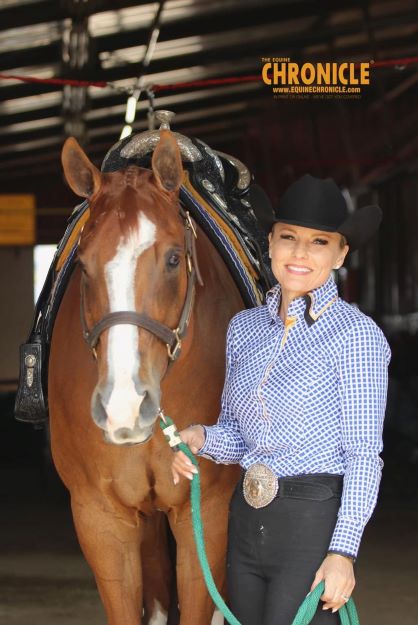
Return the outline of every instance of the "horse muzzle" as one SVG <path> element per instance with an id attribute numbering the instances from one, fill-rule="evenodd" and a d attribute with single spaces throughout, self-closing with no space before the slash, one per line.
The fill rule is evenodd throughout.
<path id="1" fill-rule="evenodd" d="M 144 443 L 152 436 L 154 426 L 159 409 L 160 391 L 141 389 L 140 393 L 128 388 L 114 389 L 110 392 L 98 386 L 93 393 L 91 405 L 91 411 L 94 422 L 105 432 L 105 441 L 119 445 L 124 445 Z"/>

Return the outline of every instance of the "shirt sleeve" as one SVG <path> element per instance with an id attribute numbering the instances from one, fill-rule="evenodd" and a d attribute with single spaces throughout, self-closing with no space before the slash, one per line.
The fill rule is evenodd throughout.
<path id="1" fill-rule="evenodd" d="M 330 545 L 329 550 L 353 556 L 357 556 L 362 534 L 376 504 L 383 464 L 379 455 L 383 448 L 382 433 L 386 402 L 388 378 L 388 366 L 390 359 L 390 348 L 380 328 L 371 320 L 367 319 L 353 329 L 348 339 L 343 346 L 339 362 L 340 388 L 342 407 L 341 425 L 342 431 L 342 447 L 346 467 L 344 477 L 342 499 L 337 521 Z"/>
<path id="2" fill-rule="evenodd" d="M 203 446 L 198 453 L 219 463 L 228 464 L 238 463 L 243 456 L 247 448 L 244 440 L 240 432 L 239 424 L 233 412 L 230 402 L 230 384 L 234 363 L 233 343 L 234 337 L 233 318 L 228 327 L 226 341 L 226 370 L 224 386 L 221 401 L 221 411 L 216 425 L 210 426 L 204 426 L 206 438 Z"/>

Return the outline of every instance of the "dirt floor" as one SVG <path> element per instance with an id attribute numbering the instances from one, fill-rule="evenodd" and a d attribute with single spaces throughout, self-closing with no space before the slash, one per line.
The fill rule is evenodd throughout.
<path id="1" fill-rule="evenodd" d="M 24 468 L 2 466 L 0 470 L 1 531 L 0 538 L 0 623 L 11 625 L 98 625 L 106 622 L 92 576 L 81 555 L 73 529 L 67 495 L 52 474 L 31 465 Z M 357 568 L 357 586 L 355 597 L 362 625 L 418 625 L 418 466 L 407 461 L 399 448 L 386 462 L 379 506 L 372 520 L 367 527 Z"/>

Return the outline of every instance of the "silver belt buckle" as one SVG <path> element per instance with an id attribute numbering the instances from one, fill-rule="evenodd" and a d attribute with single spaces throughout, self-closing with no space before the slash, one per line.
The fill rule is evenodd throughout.
<path id="1" fill-rule="evenodd" d="M 279 487 L 278 478 L 269 467 L 261 463 L 256 463 L 246 471 L 243 482 L 243 492 L 246 502 L 251 506 L 255 508 L 261 508 L 266 506 L 272 502 L 278 493 Z"/>

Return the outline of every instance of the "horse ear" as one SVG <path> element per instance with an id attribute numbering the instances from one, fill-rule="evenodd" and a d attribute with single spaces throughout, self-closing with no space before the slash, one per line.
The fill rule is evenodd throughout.
<path id="1" fill-rule="evenodd" d="M 101 175 L 99 171 L 90 161 L 74 137 L 69 137 L 65 142 L 62 150 L 61 157 L 63 167 L 66 180 L 73 191 L 78 195 L 82 197 L 88 198 L 94 195 L 100 187 L 101 183 Z"/>
<path id="2" fill-rule="evenodd" d="M 154 151 L 152 159 L 152 170 L 159 186 L 166 191 L 178 191 L 183 179 L 183 171 L 180 151 L 176 139 L 171 131 L 164 129 L 160 131 L 160 139 Z"/>

